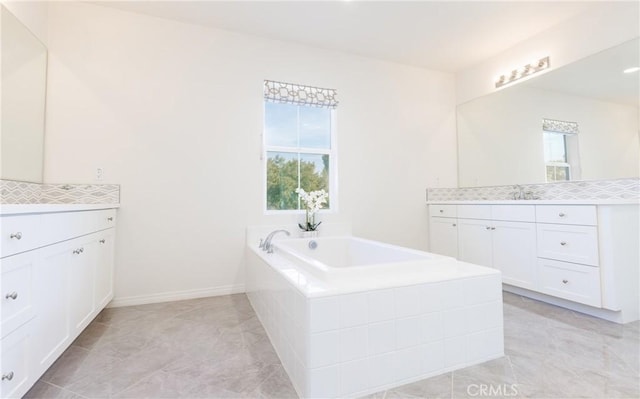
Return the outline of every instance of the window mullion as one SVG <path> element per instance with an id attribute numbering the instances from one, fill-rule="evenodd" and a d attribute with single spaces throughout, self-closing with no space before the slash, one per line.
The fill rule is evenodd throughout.
<path id="1" fill-rule="evenodd" d="M 295 150 L 298 152 L 307 154 L 311 154 L 330 155 L 332 150 L 328 149 L 320 149 L 314 148 L 300 147 Z"/>
<path id="2" fill-rule="evenodd" d="M 267 146 L 266 148 L 266 152 L 279 152 L 290 153 L 295 154 L 299 152 L 298 148 L 292 147 L 287 147 L 271 146 Z"/>

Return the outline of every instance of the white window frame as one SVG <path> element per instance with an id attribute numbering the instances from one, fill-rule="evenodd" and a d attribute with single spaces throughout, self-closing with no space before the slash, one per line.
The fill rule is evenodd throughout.
<path id="1" fill-rule="evenodd" d="M 298 154 L 298 161 L 300 154 L 319 154 L 323 155 L 328 154 L 330 159 L 329 166 L 329 199 L 330 209 L 321 209 L 318 213 L 336 213 L 338 210 L 338 184 L 337 139 L 336 108 L 330 109 L 330 150 L 324 149 L 301 147 L 288 147 L 267 145 L 266 140 L 265 122 L 266 114 L 266 106 L 267 100 L 263 100 L 263 113 L 262 122 L 263 126 L 262 139 L 262 174 L 263 186 L 262 195 L 263 211 L 265 215 L 305 214 L 305 209 L 280 210 L 270 209 L 267 208 L 267 170 L 268 152 L 285 152 Z M 306 105 L 298 105 L 299 108 Z"/>

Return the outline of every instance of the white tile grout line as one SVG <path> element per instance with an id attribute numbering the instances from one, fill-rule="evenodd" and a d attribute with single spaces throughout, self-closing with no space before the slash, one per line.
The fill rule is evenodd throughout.
<path id="1" fill-rule="evenodd" d="M 43 382 L 47 384 L 51 385 L 60 389 L 67 392 L 72 393 L 82 398 L 89 399 L 89 398 L 76 392 L 53 383 L 52 382 L 42 381 Z"/>
<path id="2" fill-rule="evenodd" d="M 450 395 L 450 399 L 454 399 L 454 371 L 452 371 L 450 372 L 451 378 Z"/>
<path id="3" fill-rule="evenodd" d="M 509 355 L 505 355 L 505 356 L 507 359 L 511 372 L 513 376 L 514 382 L 517 386 L 519 383 L 517 376 L 513 367 L 513 365 L 511 359 Z"/>

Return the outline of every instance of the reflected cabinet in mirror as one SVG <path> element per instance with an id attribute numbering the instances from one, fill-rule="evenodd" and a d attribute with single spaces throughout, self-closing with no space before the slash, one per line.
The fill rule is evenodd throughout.
<path id="1" fill-rule="evenodd" d="M 457 111 L 459 178 L 459 187 L 539 183 L 572 180 L 587 180 L 638 177 L 640 165 L 639 118 L 639 71 L 630 72 L 629 68 L 640 66 L 640 40 L 636 39 L 552 71 L 460 105 Z"/>
<path id="2" fill-rule="evenodd" d="M 47 55 L 46 47 L 12 14 L 4 6 L 0 6 L 1 20 L 1 103 L 0 178 L 5 179 L 42 183 L 43 170 L 44 126 Z"/>

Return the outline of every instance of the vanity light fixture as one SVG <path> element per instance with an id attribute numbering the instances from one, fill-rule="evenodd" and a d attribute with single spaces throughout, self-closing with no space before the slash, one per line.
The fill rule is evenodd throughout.
<path id="1" fill-rule="evenodd" d="M 538 72 L 550 68 L 550 63 L 549 56 L 541 58 L 537 61 L 530 63 L 526 65 L 521 68 L 515 69 L 508 73 L 503 74 L 496 80 L 495 85 L 496 88 L 499 88 L 507 84 L 509 84 Z"/>
<path id="2" fill-rule="evenodd" d="M 640 71 L 640 67 L 632 67 L 624 70 L 623 73 L 628 74 L 635 72 Z"/>

